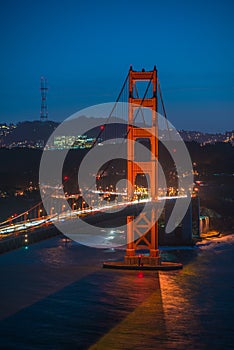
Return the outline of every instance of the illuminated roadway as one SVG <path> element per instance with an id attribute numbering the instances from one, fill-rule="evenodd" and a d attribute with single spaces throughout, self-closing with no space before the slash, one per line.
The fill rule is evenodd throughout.
<path id="1" fill-rule="evenodd" d="M 86 215 L 113 209 L 117 209 L 117 208 L 149 202 L 152 200 L 150 199 L 142 199 L 126 202 L 110 204 L 103 206 L 96 207 L 79 210 L 71 210 L 57 214 L 57 213 L 52 215 L 44 216 L 41 218 L 37 218 L 19 222 L 14 224 L 12 223 L 5 225 L 0 228 L 0 238 L 10 238 L 11 236 L 23 231 L 24 232 L 31 229 L 37 228 L 43 226 L 49 225 L 56 221 L 61 221 L 68 220 L 74 218 L 78 216 Z M 173 199 L 184 198 L 188 197 L 185 195 L 178 196 L 164 196 L 158 197 L 159 201 L 168 199 L 172 200 Z M 114 195 L 119 193 L 109 192 Z M 100 192 L 104 194 L 106 192 Z"/>

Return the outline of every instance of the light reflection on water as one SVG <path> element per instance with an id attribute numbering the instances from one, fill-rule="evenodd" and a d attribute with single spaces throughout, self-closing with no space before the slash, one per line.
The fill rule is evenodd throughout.
<path id="1" fill-rule="evenodd" d="M 191 349 L 195 349 L 195 338 L 197 338 L 196 343 L 199 339 L 199 331 L 201 327 L 199 320 L 194 309 L 194 307 L 191 303 L 191 298 L 186 289 L 184 289 L 184 284 L 177 284 L 178 275 L 175 275 L 175 273 L 170 273 L 160 272 L 160 281 L 162 300 L 166 329 L 168 335 L 168 339 L 170 344 L 170 348 L 178 349 L 183 348 Z M 196 344 L 196 346 L 198 349 L 202 349 L 202 344 Z M 179 279 L 183 279 L 183 275 L 181 273 Z"/>
<path id="2" fill-rule="evenodd" d="M 233 312 L 233 243 L 228 243 L 224 248 L 205 250 L 204 248 L 193 251 L 168 253 L 168 258 L 181 260 L 185 263 L 183 271 L 163 272 L 111 271 L 100 268 L 103 260 L 123 257 L 123 252 L 95 250 L 71 244 L 65 245 L 56 238 L 30 247 L 28 251 L 20 250 L 0 256 L 1 291 L 0 314 L 4 318 L 0 324 L 1 345 L 6 349 L 93 349 L 135 349 L 225 349 L 232 348 L 234 341 L 232 316 Z"/>
<path id="3" fill-rule="evenodd" d="M 234 345 L 234 322 L 233 318 L 234 310 L 233 294 L 234 288 L 234 266 L 233 262 L 234 242 L 234 236 L 222 238 L 221 243 L 218 240 L 211 243 L 202 242 L 201 248 L 196 249 L 196 254 L 191 261 L 187 262 L 182 270 L 177 273 L 172 272 L 168 273 L 160 272 L 160 283 L 164 314 L 170 349 L 232 349 Z"/>

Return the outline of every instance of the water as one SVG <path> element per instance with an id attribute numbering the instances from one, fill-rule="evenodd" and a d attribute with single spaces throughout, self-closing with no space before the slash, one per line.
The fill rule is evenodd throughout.
<path id="1" fill-rule="evenodd" d="M 183 270 L 171 272 L 158 272 L 119 271 L 102 269 L 102 262 L 123 257 L 124 251 L 98 250 L 79 246 L 73 243 L 67 245 L 58 237 L 30 246 L 28 250 L 23 248 L 0 256 L 1 293 L 0 304 L 0 324 L 1 348 L 22 350 L 33 349 L 141 349 L 234 349 L 234 271 L 233 267 L 234 235 L 210 241 L 201 242 L 197 248 L 173 251 L 163 251 L 163 256 L 170 260 L 181 261 L 185 264 Z"/>

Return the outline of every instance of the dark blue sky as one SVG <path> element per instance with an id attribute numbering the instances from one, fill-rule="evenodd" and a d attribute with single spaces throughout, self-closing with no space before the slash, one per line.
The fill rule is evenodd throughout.
<path id="1" fill-rule="evenodd" d="M 117 96 L 130 65 L 136 70 L 141 68 L 152 69 L 156 63 L 169 119 L 179 129 L 214 131 L 223 131 L 233 129 L 234 93 L 234 50 L 233 46 L 234 30 L 234 0 L 202 0 L 192 1 L 188 0 L 102 1 L 50 1 L 15 1 L 1 1 L 0 20 L 1 45 L 0 92 L 0 121 L 5 122 L 38 119 L 40 114 L 40 75 L 46 76 L 49 82 L 48 105 L 50 120 L 61 120 L 80 109 L 93 104 L 114 101 Z"/>

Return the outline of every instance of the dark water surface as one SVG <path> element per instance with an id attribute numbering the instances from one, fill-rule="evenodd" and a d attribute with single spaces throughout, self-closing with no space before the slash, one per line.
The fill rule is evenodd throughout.
<path id="1" fill-rule="evenodd" d="M 67 245 L 58 237 L 30 246 L 28 250 L 23 248 L 0 256 L 1 295 L 0 302 L 0 349 L 108 349 L 216 349 L 234 349 L 234 237 L 230 236 L 211 241 L 202 242 L 197 248 L 184 250 L 163 252 L 164 257 L 176 261 L 184 262 L 184 270 L 172 272 L 147 272 L 106 270 L 101 267 L 103 261 L 122 258 L 124 251 L 99 250 L 83 247 L 73 243 Z"/>

